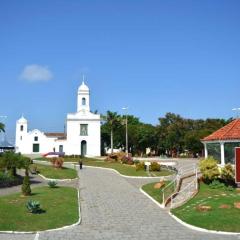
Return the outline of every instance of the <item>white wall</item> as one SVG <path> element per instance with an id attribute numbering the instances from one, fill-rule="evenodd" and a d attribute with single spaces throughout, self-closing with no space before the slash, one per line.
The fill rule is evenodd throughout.
<path id="1" fill-rule="evenodd" d="M 67 137 L 66 152 L 64 152 L 68 155 L 74 154 L 79 155 L 81 155 L 81 143 L 84 139 L 87 143 L 87 156 L 99 156 L 101 155 L 100 138 L 100 120 L 72 120 L 68 121 L 67 122 Z M 80 124 L 88 124 L 88 136 L 80 136 Z"/>
<path id="2" fill-rule="evenodd" d="M 67 140 L 59 140 L 53 137 L 48 137 L 42 132 L 36 129 L 30 132 L 27 131 L 27 120 L 23 117 L 18 120 L 16 126 L 16 151 L 26 154 L 33 154 L 33 143 L 39 143 L 40 145 L 39 153 L 44 154 L 42 153 L 53 152 L 54 147 L 56 152 L 60 151 L 59 150 L 59 145 L 63 145 L 63 152 L 68 155 L 81 155 L 81 143 L 84 139 L 87 143 L 87 156 L 100 156 L 101 154 L 100 117 L 100 115 L 91 113 L 90 110 L 90 94 L 88 88 L 83 82 L 78 91 L 77 112 L 75 113 L 67 115 L 67 129 L 66 127 L 67 135 Z M 88 124 L 88 136 L 80 136 L 80 124 Z M 20 125 L 25 123 L 24 131 L 20 132 Z M 82 105 L 82 98 L 85 97 L 86 101 L 86 105 Z M 38 136 L 38 141 L 34 141 L 34 136 Z M 22 136 L 22 140 L 20 139 Z"/>
<path id="3" fill-rule="evenodd" d="M 74 154 L 77 155 L 81 155 L 81 143 L 84 139 L 87 143 L 87 156 L 101 156 L 101 148 L 100 143 L 101 145 L 100 126 L 100 120 L 76 120 L 72 121 L 67 121 L 67 140 L 59 140 L 55 137 L 48 137 L 42 132 L 36 129 L 32 131 L 28 132 L 24 131 L 20 133 L 20 127 L 16 129 L 16 152 L 20 152 L 23 154 L 34 154 L 33 149 L 33 143 L 39 144 L 39 153 L 44 154 L 49 152 L 53 152 L 54 148 L 57 153 L 59 150 L 59 146 L 63 144 L 63 151 L 66 155 L 70 155 Z M 88 136 L 80 136 L 80 124 L 88 124 Z M 34 141 L 34 137 L 38 137 L 38 141 Z M 19 138 L 22 137 L 22 140 Z"/>
<path id="4" fill-rule="evenodd" d="M 43 154 L 48 152 L 52 152 L 54 149 L 55 147 L 55 151 L 58 151 L 59 149 L 59 145 L 64 145 L 63 143 L 59 144 L 59 142 L 55 140 L 58 138 L 48 137 L 43 133 L 36 129 L 34 130 L 29 132 L 23 136 L 22 140 L 20 140 L 18 141 L 18 145 L 16 145 L 16 151 L 25 154 L 34 154 L 33 149 L 33 144 L 39 144 L 39 153 Z M 34 137 L 38 137 L 38 141 L 36 141 L 35 142 Z"/>

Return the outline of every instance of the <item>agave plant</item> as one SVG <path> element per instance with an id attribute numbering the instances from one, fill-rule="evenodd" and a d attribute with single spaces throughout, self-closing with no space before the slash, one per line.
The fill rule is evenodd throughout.
<path id="1" fill-rule="evenodd" d="M 35 214 L 40 212 L 41 210 L 39 201 L 29 200 L 26 205 L 27 208 L 29 212 Z"/>
<path id="2" fill-rule="evenodd" d="M 57 182 L 52 180 L 48 182 L 49 187 L 51 188 L 55 188 L 57 184 Z"/>

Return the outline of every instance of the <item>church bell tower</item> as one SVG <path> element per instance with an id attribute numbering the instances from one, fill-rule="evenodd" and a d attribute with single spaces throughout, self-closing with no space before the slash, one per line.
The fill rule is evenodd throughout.
<path id="1" fill-rule="evenodd" d="M 84 80 L 78 89 L 78 95 L 77 108 L 77 112 L 82 111 L 82 110 L 84 111 L 88 111 L 89 113 L 90 109 L 90 93 L 89 89 L 87 85 L 85 85 Z"/>

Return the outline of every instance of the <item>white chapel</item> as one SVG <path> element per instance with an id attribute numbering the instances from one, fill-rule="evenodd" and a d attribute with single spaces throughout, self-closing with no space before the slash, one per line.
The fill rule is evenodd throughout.
<path id="1" fill-rule="evenodd" d="M 77 112 L 67 114 L 65 132 L 61 133 L 53 133 L 41 132 L 40 130 L 36 129 L 29 131 L 28 128 L 28 121 L 22 116 L 16 123 L 16 137 L 15 144 L 16 152 L 20 152 L 23 154 L 45 154 L 49 152 L 58 152 L 65 153 L 65 155 L 99 156 L 100 156 L 100 114 L 95 114 L 90 111 L 90 92 L 88 87 L 83 81 L 81 85 L 78 89 L 77 102 Z"/>

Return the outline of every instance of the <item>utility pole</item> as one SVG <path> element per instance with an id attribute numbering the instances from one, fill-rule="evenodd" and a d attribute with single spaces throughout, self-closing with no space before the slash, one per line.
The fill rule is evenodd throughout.
<path id="1" fill-rule="evenodd" d="M 123 107 L 122 109 L 126 111 L 126 150 L 125 150 L 127 157 L 128 155 L 128 107 Z"/>

